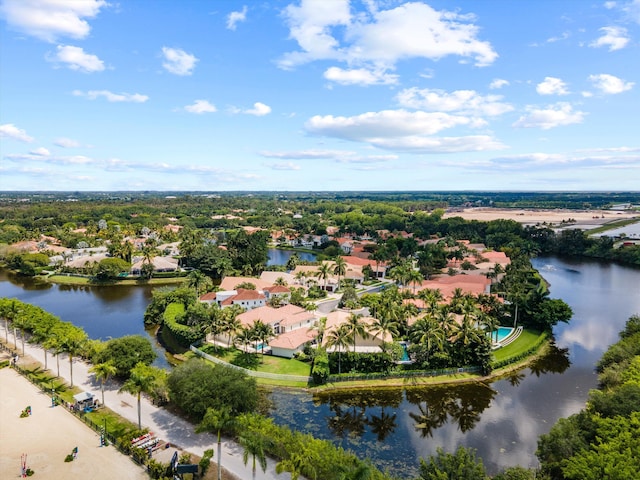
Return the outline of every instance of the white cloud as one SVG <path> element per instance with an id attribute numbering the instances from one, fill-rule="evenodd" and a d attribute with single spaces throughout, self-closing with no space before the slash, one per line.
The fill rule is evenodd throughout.
<path id="1" fill-rule="evenodd" d="M 331 81 L 344 85 L 375 85 L 396 84 L 398 81 L 398 75 L 386 73 L 382 70 L 372 70 L 364 68 L 352 69 L 344 69 L 337 67 L 331 67 L 324 72 L 324 78 Z"/>
<path id="2" fill-rule="evenodd" d="M 110 102 L 125 102 L 142 103 L 146 102 L 149 98 L 148 96 L 136 93 L 135 94 L 123 93 L 116 94 L 107 90 L 93 90 L 85 92 L 79 90 L 75 90 L 71 93 L 75 96 L 85 97 L 91 100 L 94 100 L 103 97 Z"/>
<path id="3" fill-rule="evenodd" d="M 254 108 L 245 110 L 241 113 L 243 113 L 256 116 L 263 116 L 267 115 L 272 112 L 271 107 L 265 104 L 260 102 L 256 102 L 255 104 L 254 102 Z"/>
<path id="4" fill-rule="evenodd" d="M 56 145 L 65 148 L 75 148 L 80 146 L 80 143 L 75 140 L 67 138 L 59 138 L 54 141 L 55 146 Z"/>
<path id="5" fill-rule="evenodd" d="M 559 36 L 555 37 L 551 37 L 547 39 L 547 43 L 555 43 L 555 42 L 568 39 L 570 37 L 570 33 L 568 32 L 564 32 Z"/>
<path id="6" fill-rule="evenodd" d="M 241 11 L 235 11 L 230 13 L 227 17 L 227 29 L 232 30 L 236 30 L 237 23 L 246 21 L 247 6 L 245 4 Z"/>
<path id="7" fill-rule="evenodd" d="M 441 130 L 461 125 L 468 125 L 472 122 L 468 117 L 451 115 L 440 112 L 409 112 L 405 110 L 387 110 L 378 112 L 368 112 L 360 115 L 349 117 L 328 115 L 324 116 L 315 116 L 309 119 L 304 126 L 312 133 L 331 136 L 351 140 L 367 141 L 374 138 L 416 135 L 430 135 L 440 132 Z"/>
<path id="8" fill-rule="evenodd" d="M 343 56 L 338 53 L 339 43 L 331 34 L 331 27 L 348 25 L 351 19 L 349 5 L 349 0 L 335 0 L 331 2 L 307 0 L 301 0 L 299 7 L 291 4 L 284 9 L 283 14 L 290 29 L 290 38 L 296 40 L 302 51 L 287 53 L 280 63 L 281 68 L 290 68 L 309 61 L 324 59 L 335 59 Z"/>
<path id="9" fill-rule="evenodd" d="M 293 151 L 279 152 L 263 151 L 259 153 L 264 157 L 270 158 L 291 159 L 303 160 L 330 159 L 338 159 L 342 157 L 355 155 L 355 152 L 350 151 L 330 150 L 303 150 L 299 151 Z"/>
<path id="10" fill-rule="evenodd" d="M 435 60 L 452 55 L 474 59 L 476 66 L 490 65 L 498 56 L 489 43 L 477 39 L 478 27 L 471 23 L 473 16 L 447 11 L 438 11 L 423 3 L 408 2 L 390 10 L 378 10 L 371 8 L 369 15 L 350 16 L 348 0 L 336 0 L 329 2 L 320 2 L 312 0 L 303 0 L 299 6 L 289 5 L 283 13 L 290 30 L 290 37 L 298 42 L 300 50 L 285 54 L 279 64 L 283 68 L 291 68 L 304 63 L 324 59 L 330 59 L 348 62 L 350 66 L 355 65 L 373 65 L 378 68 L 390 69 L 400 60 L 411 58 L 426 58 Z M 341 39 L 336 36 L 342 34 Z"/>
<path id="11" fill-rule="evenodd" d="M 199 114 L 216 112 L 217 111 L 216 107 L 207 100 L 200 99 L 195 101 L 193 104 L 185 106 L 184 108 L 187 112 L 192 113 Z"/>
<path id="12" fill-rule="evenodd" d="M 619 78 L 609 74 L 599 74 L 597 75 L 590 75 L 589 79 L 598 90 L 605 94 L 618 94 L 632 89 L 634 82 L 626 82 Z"/>
<path id="13" fill-rule="evenodd" d="M 624 147 L 586 150 L 579 150 L 569 153 L 539 153 L 541 152 L 495 157 L 489 161 L 492 166 L 511 169 L 522 169 L 537 170 L 543 168 L 547 170 L 553 168 L 581 168 L 598 167 L 633 168 L 640 165 L 640 156 L 636 153 L 639 149 Z"/>
<path id="14" fill-rule="evenodd" d="M 414 87 L 400 91 L 396 98 L 401 106 L 411 108 L 432 111 L 455 112 L 480 115 L 495 116 L 511 111 L 513 107 L 506 103 L 501 102 L 503 97 L 499 95 L 491 95 L 483 96 L 472 90 L 458 90 L 449 93 L 439 89 L 419 89 Z"/>
<path id="15" fill-rule="evenodd" d="M 46 41 L 53 42 L 59 37 L 69 37 L 77 39 L 85 38 L 90 33 L 90 27 L 85 18 L 93 18 L 97 16 L 101 8 L 109 5 L 105 0 L 4 0 L 0 5 L 0 10 L 8 25 L 17 30 Z"/>
<path id="16" fill-rule="evenodd" d="M 88 73 L 102 71 L 105 69 L 103 61 L 99 59 L 96 55 L 85 53 L 83 49 L 80 47 L 65 45 L 58 45 L 55 60 L 67 64 L 68 68 Z"/>
<path id="17" fill-rule="evenodd" d="M 305 127 L 310 133 L 359 142 L 365 142 L 379 148 L 420 153 L 475 151 L 503 148 L 501 144 L 488 136 L 474 136 L 435 138 L 430 136 L 445 129 L 461 126 L 475 127 L 483 124 L 482 120 L 470 117 L 453 115 L 441 112 L 409 112 L 405 110 L 388 110 L 377 112 L 370 112 L 351 117 L 315 116 L 306 121 Z"/>
<path id="18" fill-rule="evenodd" d="M 566 83 L 562 80 L 558 78 L 552 77 L 545 77 L 544 81 L 537 85 L 536 90 L 540 95 L 567 95 L 569 92 L 566 87 L 567 87 Z"/>
<path id="19" fill-rule="evenodd" d="M 527 114 L 520 117 L 513 125 L 514 127 L 531 128 L 541 128 L 545 130 L 561 126 L 579 123 L 582 122 L 586 114 L 580 111 L 573 111 L 573 107 L 568 103 L 564 102 L 560 102 L 543 109 L 529 107 Z"/>
<path id="20" fill-rule="evenodd" d="M 43 147 L 40 147 L 30 151 L 31 154 L 41 156 L 48 156 L 51 154 L 49 150 Z"/>
<path id="21" fill-rule="evenodd" d="M 34 142 L 34 138 L 28 135 L 25 130 L 21 129 L 17 127 L 13 124 L 4 124 L 0 126 L 0 138 L 9 138 L 17 140 L 28 143 Z"/>
<path id="22" fill-rule="evenodd" d="M 495 78 L 490 84 L 489 87 L 491 89 L 499 89 L 505 86 L 511 85 L 510 84 L 510 82 L 504 79 Z"/>
<path id="23" fill-rule="evenodd" d="M 162 53 L 164 60 L 163 67 L 171 73 L 182 76 L 191 75 L 198 60 L 194 55 L 188 53 L 181 49 L 170 48 L 168 47 L 162 47 Z"/>
<path id="24" fill-rule="evenodd" d="M 621 7 L 630 21 L 640 24 L 640 0 L 632 0 L 628 2 Z"/>
<path id="25" fill-rule="evenodd" d="M 267 165 L 270 169 L 276 170 L 295 171 L 300 170 L 300 166 L 295 164 L 291 162 L 283 162 L 279 163 L 276 163 Z"/>
<path id="26" fill-rule="evenodd" d="M 623 48 L 628 44 L 630 40 L 628 36 L 627 29 L 622 27 L 603 27 L 599 29 L 604 34 L 589 45 L 592 47 L 609 47 L 609 51 L 615 51 Z"/>
<path id="27" fill-rule="evenodd" d="M 389 154 L 385 155 L 359 155 L 353 151 L 331 150 L 303 150 L 301 151 L 294 151 L 276 152 L 264 151 L 260 152 L 261 156 L 269 158 L 305 160 L 333 160 L 339 163 L 380 163 L 398 160 L 398 155 Z"/>
<path id="28" fill-rule="evenodd" d="M 498 150 L 506 148 L 502 143 L 489 136 L 483 135 L 477 135 L 475 136 L 449 137 L 431 137 L 409 136 L 400 138 L 382 139 L 376 139 L 370 143 L 379 148 L 408 152 L 409 153 L 455 153 L 475 151 L 489 151 Z"/>
<path id="29" fill-rule="evenodd" d="M 99 162 L 91 158 L 82 155 L 68 156 L 58 156 L 52 155 L 45 149 L 42 150 L 38 149 L 27 154 L 10 154 L 3 157 L 15 161 L 34 161 L 62 165 L 94 165 L 99 164 Z"/>

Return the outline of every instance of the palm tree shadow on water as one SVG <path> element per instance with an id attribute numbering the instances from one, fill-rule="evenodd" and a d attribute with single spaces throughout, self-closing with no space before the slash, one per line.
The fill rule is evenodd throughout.
<path id="1" fill-rule="evenodd" d="M 432 437 L 435 430 L 448 423 L 457 425 L 462 432 L 466 432 L 474 428 L 480 418 L 483 411 L 489 407 L 497 392 L 487 384 L 471 384 L 465 385 L 406 389 L 406 398 L 408 402 L 418 407 L 418 412 L 409 412 L 409 416 L 414 422 L 415 431 L 419 431 L 422 438 Z"/>
<path id="2" fill-rule="evenodd" d="M 538 377 L 541 375 L 548 373 L 556 373 L 560 374 L 567 370 L 571 365 L 568 348 L 559 348 L 553 341 L 550 345 L 546 354 L 532 362 L 529 366 L 530 371 Z"/>

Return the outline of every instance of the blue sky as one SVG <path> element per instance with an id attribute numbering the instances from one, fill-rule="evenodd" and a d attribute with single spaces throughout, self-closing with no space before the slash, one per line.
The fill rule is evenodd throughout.
<path id="1" fill-rule="evenodd" d="M 452 1 L 340 0 L 243 1 L 222 0 L 0 0 L 0 190 L 192 190 L 215 191 L 252 190 L 638 190 L 640 183 L 640 0 L 593 1 L 587 0 Z"/>

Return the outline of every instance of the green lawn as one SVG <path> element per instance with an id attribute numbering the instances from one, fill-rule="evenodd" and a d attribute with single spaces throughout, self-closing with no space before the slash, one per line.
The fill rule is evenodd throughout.
<path id="1" fill-rule="evenodd" d="M 519 337 L 515 341 L 504 347 L 498 349 L 493 352 L 493 360 L 497 362 L 520 355 L 534 347 L 539 340 L 542 334 L 540 332 L 531 330 L 523 330 Z"/>
<path id="2" fill-rule="evenodd" d="M 201 347 L 204 352 L 230 363 L 245 368 L 262 372 L 289 375 L 293 375 L 310 376 L 310 364 L 294 359 L 289 359 L 268 355 L 257 354 L 250 353 L 248 354 L 234 348 L 230 349 L 222 349 L 209 345 Z"/>
<path id="3" fill-rule="evenodd" d="M 46 277 L 46 281 L 51 283 L 75 285 L 105 285 L 109 286 L 114 285 L 126 285 L 130 286 L 143 285 L 169 285 L 182 283 L 186 281 L 186 277 L 154 278 L 145 281 L 141 281 L 136 279 L 124 279 L 100 284 L 92 282 L 90 277 L 81 277 L 54 274 Z"/>

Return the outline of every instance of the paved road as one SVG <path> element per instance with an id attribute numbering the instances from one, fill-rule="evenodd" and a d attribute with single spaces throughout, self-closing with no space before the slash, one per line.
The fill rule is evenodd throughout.
<path id="1" fill-rule="evenodd" d="M 141 418 L 142 426 L 147 428 L 159 438 L 201 457 L 206 449 L 212 448 L 217 456 L 216 436 L 207 433 L 195 434 L 193 425 L 163 409 L 155 406 L 144 397 L 141 401 Z M 138 424 L 137 407 L 137 398 L 127 393 L 118 394 L 120 384 L 115 381 L 109 381 L 105 386 L 105 406 L 133 423 Z M 251 460 L 245 466 L 242 460 L 243 448 L 228 438 L 223 438 L 222 447 L 222 466 L 240 479 L 252 479 Z M 89 372 L 90 365 L 74 358 L 73 365 L 73 385 L 93 393 L 97 399 L 102 399 L 100 385 Z M 290 473 L 275 474 L 275 461 L 268 459 L 267 471 L 257 473 L 258 478 L 268 480 L 289 480 Z M 44 365 L 44 350 L 38 346 L 25 343 L 25 354 Z M 60 354 L 60 376 L 70 383 L 71 378 L 68 357 Z M 56 359 L 48 353 L 48 368 L 53 374 L 57 373 Z M 22 346 L 18 339 L 18 352 L 22 354 Z M 13 335 L 9 335 L 9 341 L 13 340 Z"/>

